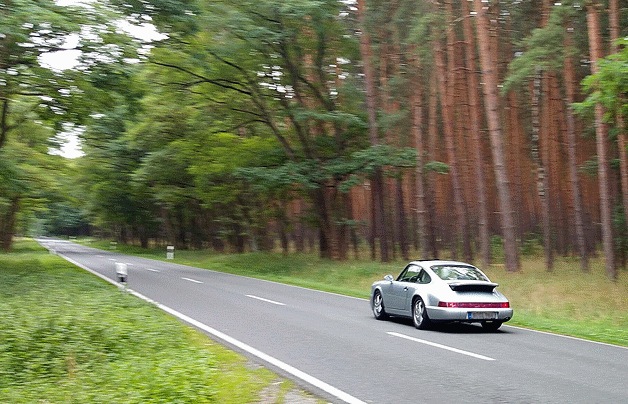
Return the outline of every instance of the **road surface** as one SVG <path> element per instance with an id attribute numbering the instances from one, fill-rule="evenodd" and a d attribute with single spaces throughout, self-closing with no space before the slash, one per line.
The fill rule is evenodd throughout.
<path id="1" fill-rule="evenodd" d="M 53 239 L 40 239 L 41 243 L 64 258 L 114 283 L 116 279 L 115 263 L 127 264 L 129 289 L 228 346 L 242 352 L 332 402 L 359 404 L 448 403 L 628 403 L 628 348 L 533 331 L 505 325 L 496 333 L 487 333 L 476 325 L 446 325 L 433 330 L 417 330 L 407 321 L 378 321 L 373 318 L 368 301 L 334 294 L 165 262 L 123 255 Z"/>

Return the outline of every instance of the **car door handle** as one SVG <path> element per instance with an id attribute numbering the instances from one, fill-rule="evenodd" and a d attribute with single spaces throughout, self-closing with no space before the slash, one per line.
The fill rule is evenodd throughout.
<path id="1" fill-rule="evenodd" d="M 408 287 L 404 287 L 404 291 L 408 291 Z"/>

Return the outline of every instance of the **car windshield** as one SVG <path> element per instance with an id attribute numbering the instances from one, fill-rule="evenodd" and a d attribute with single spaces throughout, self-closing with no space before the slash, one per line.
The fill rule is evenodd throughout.
<path id="1" fill-rule="evenodd" d="M 476 268 L 471 266 L 453 265 L 438 265 L 430 267 L 441 279 L 446 280 L 466 280 L 489 281 L 489 279 Z"/>

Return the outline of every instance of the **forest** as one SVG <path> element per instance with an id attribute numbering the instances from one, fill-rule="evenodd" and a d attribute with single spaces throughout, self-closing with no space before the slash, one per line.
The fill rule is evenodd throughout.
<path id="1" fill-rule="evenodd" d="M 615 280 L 628 259 L 628 161 L 626 127 L 628 87 L 627 10 L 624 1 L 474 0 L 142 0 L 64 1 L 4 0 L 0 9 L 0 249 L 9 250 L 14 236 L 35 234 L 92 235 L 128 243 L 235 252 L 281 249 L 284 253 L 314 251 L 326 258 L 344 260 L 364 253 L 380 261 L 444 256 L 489 265 L 499 255 L 508 271 L 520 271 L 522 253 L 542 253 L 550 271 L 556 256 L 572 257 L 587 272 L 590 258 L 602 254 L 608 280 Z M 70 159 L 61 154 L 68 137 L 79 137 L 82 156 Z M 70 64 L 61 68 L 52 59 Z"/>

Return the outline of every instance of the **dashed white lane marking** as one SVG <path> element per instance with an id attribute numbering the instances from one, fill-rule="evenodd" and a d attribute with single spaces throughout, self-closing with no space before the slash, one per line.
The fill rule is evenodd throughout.
<path id="1" fill-rule="evenodd" d="M 183 277 L 181 279 L 191 282 L 199 284 L 201 284 L 204 282 L 200 281 L 194 279 Z"/>
<path id="2" fill-rule="evenodd" d="M 442 349 L 461 354 L 487 361 L 494 361 L 495 359 L 485 356 L 462 350 L 444 345 L 412 337 L 394 332 L 387 332 L 387 334 L 393 336 L 420 343 Z"/>
<path id="3" fill-rule="evenodd" d="M 276 305 L 283 306 L 285 306 L 285 304 L 271 300 L 256 296 L 252 295 L 246 295 L 247 297 L 262 301 Z"/>
<path id="4" fill-rule="evenodd" d="M 156 272 L 160 272 L 159 270 L 151 268 L 146 268 L 147 271 Z"/>

